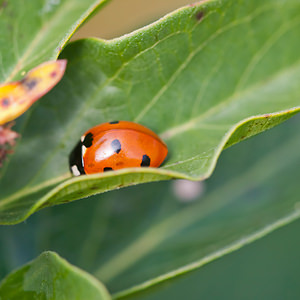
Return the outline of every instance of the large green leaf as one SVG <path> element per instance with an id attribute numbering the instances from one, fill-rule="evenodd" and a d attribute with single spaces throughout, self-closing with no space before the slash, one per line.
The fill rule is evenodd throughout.
<path id="1" fill-rule="evenodd" d="M 150 289 L 136 293 L 122 299 L 126 300 L 155 300 L 159 299 L 170 300 L 184 299 L 188 296 L 189 300 L 209 299 L 210 300 L 254 300 L 252 299 L 278 300 L 287 299 L 292 300 L 300 298 L 300 293 L 298 279 L 300 275 L 300 263 L 299 258 L 300 244 L 300 240 L 294 237 L 298 236 L 300 228 L 300 220 L 278 230 L 266 237 L 244 248 L 221 259 L 217 260 L 203 268 L 188 273 L 183 276 L 177 277 L 162 283 Z"/>
<path id="2" fill-rule="evenodd" d="M 46 60 L 56 59 L 67 41 L 76 29 L 93 11 L 107 0 L 88 0 L 84 1 L 78 0 L 62 0 L 58 1 L 32 0 L 29 1 L 25 0 L 0 0 L 0 27 L 1 31 L 0 40 L 0 83 L 7 82 L 20 78 L 21 74 L 36 66 Z"/>
<path id="3" fill-rule="evenodd" d="M 0 300 L 30 300 L 34 299 L 57 300 L 69 299 L 80 300 L 84 299 L 97 300 L 107 300 L 111 299 L 103 285 L 94 278 L 76 267 L 72 266 L 53 252 L 44 252 L 35 260 L 6 277 L 0 284 Z"/>
<path id="4" fill-rule="evenodd" d="M 269 128 L 289 118 L 299 111 L 299 89 L 300 73 L 299 57 L 300 4 L 297 0 L 215 1 L 211 0 L 183 8 L 153 24 L 127 36 L 110 41 L 104 41 L 93 39 L 77 41 L 66 48 L 61 57 L 69 59 L 69 64 L 65 78 L 57 88 L 36 105 L 35 109 L 23 130 L 22 140 L 8 164 L 4 168 L 1 182 L 0 219 L 3 224 L 19 222 L 41 207 L 66 202 L 119 187 L 150 181 L 177 178 L 200 180 L 210 175 L 223 148 Z M 82 133 L 94 124 L 117 119 L 123 119 L 137 121 L 153 129 L 163 137 L 168 144 L 170 155 L 161 169 L 130 169 L 71 179 L 68 169 L 68 155 Z"/>
<path id="5" fill-rule="evenodd" d="M 212 177 L 203 183 L 205 192 L 192 202 L 182 202 L 174 192 L 174 181 L 142 185 L 93 197 L 89 199 L 47 209 L 35 214 L 25 223 L 14 226 L 2 226 L 0 233 L 0 255 L 3 259 L 0 263 L 0 276 L 7 273 L 13 268 L 31 259 L 45 249 L 55 250 L 74 264 L 90 272 L 106 284 L 115 297 L 139 295 L 142 290 L 148 291 L 163 282 L 173 282 L 174 278 L 199 268 L 206 264 L 251 242 L 299 217 L 300 213 L 299 209 L 300 131 L 300 118 L 296 117 L 272 130 L 229 149 L 224 152 Z"/>

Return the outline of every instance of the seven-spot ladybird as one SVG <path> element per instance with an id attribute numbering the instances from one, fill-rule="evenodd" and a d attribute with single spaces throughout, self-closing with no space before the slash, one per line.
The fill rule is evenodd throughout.
<path id="1" fill-rule="evenodd" d="M 164 160 L 168 152 L 166 144 L 151 130 L 139 124 L 127 121 L 113 121 L 95 126 L 86 132 L 70 154 L 69 159 L 70 169 L 74 176 L 85 174 L 90 174 L 131 167 L 159 167 Z"/>

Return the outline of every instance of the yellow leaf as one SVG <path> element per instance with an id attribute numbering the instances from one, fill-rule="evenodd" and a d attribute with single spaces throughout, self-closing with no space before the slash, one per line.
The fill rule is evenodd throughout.
<path id="1" fill-rule="evenodd" d="M 22 80 L 2 85 L 0 85 L 0 125 L 4 124 L 15 119 L 26 111 L 31 105 L 54 87 L 61 79 L 65 71 L 67 60 L 58 60 L 43 63 L 30 71 L 27 74 Z"/>

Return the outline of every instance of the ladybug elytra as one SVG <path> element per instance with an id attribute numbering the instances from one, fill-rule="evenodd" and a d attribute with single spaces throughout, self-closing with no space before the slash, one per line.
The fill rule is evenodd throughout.
<path id="1" fill-rule="evenodd" d="M 69 156 L 70 171 L 76 176 L 84 174 L 91 174 L 131 167 L 159 167 L 165 159 L 168 152 L 167 146 L 159 137 L 159 136 L 149 129 L 137 123 L 126 121 L 112 121 L 95 126 L 86 132 L 81 138 Z"/>

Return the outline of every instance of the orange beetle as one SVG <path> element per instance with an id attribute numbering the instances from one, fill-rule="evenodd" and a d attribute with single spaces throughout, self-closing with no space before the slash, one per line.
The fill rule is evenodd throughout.
<path id="1" fill-rule="evenodd" d="M 69 161 L 70 169 L 73 175 L 78 176 L 84 174 L 91 174 L 131 167 L 159 167 L 167 156 L 168 150 L 166 145 L 159 137 L 159 136 L 149 129 L 137 123 L 126 121 L 111 121 L 113 122 L 104 123 L 96 126 L 87 131 L 82 137 L 69 156 Z"/>

